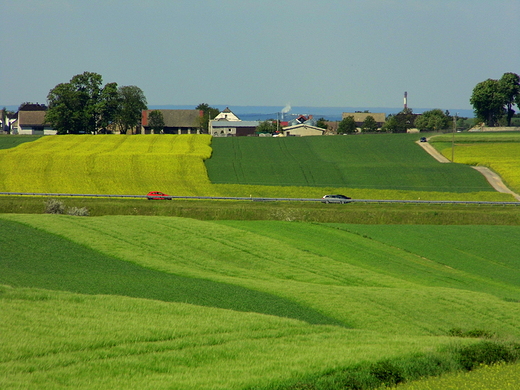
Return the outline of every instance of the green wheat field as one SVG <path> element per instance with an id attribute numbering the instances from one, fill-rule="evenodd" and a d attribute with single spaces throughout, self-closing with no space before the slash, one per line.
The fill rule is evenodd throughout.
<path id="1" fill-rule="evenodd" d="M 374 210 L 362 205 L 313 205 L 300 209 L 277 202 L 249 208 L 236 202 L 211 203 L 201 219 L 171 216 L 177 201 L 127 200 L 134 208 L 140 203 L 156 210 L 148 215 L 116 215 L 132 213 L 120 200 L 100 199 L 87 205 L 102 204 L 106 215 L 84 217 L 43 213 L 44 198 L 30 197 L 34 214 L 22 213 L 24 198 L 2 196 L 0 251 L 0 389 L 136 389 L 319 390 L 379 388 L 383 385 L 414 389 L 479 388 L 472 384 L 484 382 L 496 389 L 517 389 L 520 351 L 520 224 L 506 218 L 513 206 L 494 206 L 490 214 L 472 207 L 452 211 L 461 220 L 444 219 L 452 209 L 421 210 L 399 206 L 399 219 L 391 218 L 392 224 L 374 220 Z M 144 194 L 154 189 L 177 195 L 321 197 L 324 192 L 342 192 L 361 199 L 411 199 L 512 200 L 509 195 L 497 194 L 469 164 L 438 164 L 415 143 L 416 135 L 341 136 L 276 139 L 249 138 L 216 140 L 205 136 L 95 136 L 0 138 L 0 191 L 64 192 Z M 495 163 L 502 147 L 520 140 L 464 138 L 456 136 L 455 154 L 473 165 Z M 344 223 L 340 218 L 313 217 L 351 207 L 358 223 Z M 442 150 L 451 147 L 449 136 L 440 136 L 435 146 Z M 486 154 L 469 146 L 494 144 Z M 194 200 L 181 203 L 186 212 L 197 207 Z M 509 221 L 507 226 L 493 221 L 493 215 Z M 511 153 L 507 162 L 520 165 Z M 294 213 L 308 214 L 307 218 L 290 216 Z M 408 224 L 416 218 L 424 224 Z"/>

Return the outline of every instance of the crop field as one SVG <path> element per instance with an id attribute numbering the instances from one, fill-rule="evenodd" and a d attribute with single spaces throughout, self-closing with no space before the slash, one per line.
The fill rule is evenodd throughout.
<path id="1" fill-rule="evenodd" d="M 33 142 L 24 143 L 15 148 L 0 151 L 0 187 L 3 192 L 31 192 L 109 194 L 145 194 L 157 187 L 175 190 L 186 195 L 197 195 L 207 192 L 210 185 L 203 161 L 211 156 L 210 136 L 176 136 L 172 135 L 122 136 L 74 135 L 70 136 L 43 137 Z"/>
<path id="2" fill-rule="evenodd" d="M 485 166 L 498 173 L 509 188 L 516 192 L 520 192 L 520 133 L 484 133 L 478 134 L 470 133 L 468 134 L 457 134 L 455 138 L 455 145 L 454 152 L 455 162 L 464 164 Z M 433 138 L 430 142 L 447 157 L 451 159 L 451 141 L 450 136 L 439 136 Z"/>
<path id="3" fill-rule="evenodd" d="M 424 356 L 434 359 L 457 348 L 481 342 L 475 336 L 462 336 L 476 333 L 507 342 L 520 340 L 520 257 L 519 226 L 452 226 L 364 225 L 267 221 L 204 221 L 186 218 L 131 216 L 78 217 L 58 215 L 1 214 L 0 229 L 11 234 L 0 235 L 0 313 L 0 388 L 5 389 L 25 388 L 196 389 L 314 389 L 309 384 L 332 378 L 360 365 Z M 294 387 L 305 382 L 308 387 Z"/>
<path id="4" fill-rule="evenodd" d="M 14 147 L 13 141 L 36 139 L 0 137 L 0 147 L 11 147 L 0 151 L 0 192 L 31 192 L 142 195 L 155 189 L 175 196 L 218 196 L 304 198 L 320 198 L 326 193 L 344 193 L 355 199 L 412 199 L 437 200 L 513 201 L 512 195 L 496 192 L 479 173 L 464 165 L 438 163 L 413 142 L 416 135 L 388 135 L 341 137 L 239 138 L 214 139 L 205 135 L 161 135 L 129 136 L 97 135 L 45 137 Z"/>
<path id="5" fill-rule="evenodd" d="M 466 192 L 493 191 L 482 175 L 463 165 L 439 163 L 426 153 L 414 142 L 421 135 L 411 134 L 380 134 L 370 135 L 326 137 L 306 137 L 260 138 L 252 137 L 216 138 L 212 140 L 213 156 L 206 163 L 210 180 L 214 183 L 253 185 L 288 186 L 339 187 L 362 189 L 395 190 L 405 191 Z"/>

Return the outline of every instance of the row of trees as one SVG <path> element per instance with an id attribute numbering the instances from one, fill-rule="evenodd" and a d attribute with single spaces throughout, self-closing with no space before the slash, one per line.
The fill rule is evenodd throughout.
<path id="1" fill-rule="evenodd" d="M 140 124 L 142 110 L 147 109 L 147 102 L 143 91 L 136 86 L 124 86 L 118 87 L 116 83 L 108 83 L 102 87 L 102 76 L 96 73 L 86 72 L 73 77 L 70 82 L 59 84 L 50 91 L 47 97 L 48 107 L 45 120 L 55 128 L 58 134 L 74 134 L 107 132 L 110 126 L 115 125 L 123 135 Z"/>
<path id="2" fill-rule="evenodd" d="M 473 106 L 476 117 L 482 122 L 491 127 L 499 125 L 504 125 L 511 126 L 511 120 L 515 114 L 514 105 L 520 108 L 520 77 L 518 74 L 509 72 L 504 74 L 499 80 L 491 79 L 478 83 L 473 90 L 470 102 Z"/>

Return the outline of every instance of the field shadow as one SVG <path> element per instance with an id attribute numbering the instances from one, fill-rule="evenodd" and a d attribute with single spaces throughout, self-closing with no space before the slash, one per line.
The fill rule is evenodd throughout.
<path id="1" fill-rule="evenodd" d="M 252 312 L 300 320 L 312 324 L 346 326 L 346 324 L 292 301 L 272 294 L 256 291 L 239 286 L 202 279 L 185 277 L 166 273 L 147 268 L 109 256 L 59 236 L 16 222 L 0 219 L 0 229 L 3 233 L 0 237 L 0 283 L 16 287 L 28 287 L 95 295 L 99 294 L 116 295 L 172 302 L 178 302 L 244 312 Z"/>

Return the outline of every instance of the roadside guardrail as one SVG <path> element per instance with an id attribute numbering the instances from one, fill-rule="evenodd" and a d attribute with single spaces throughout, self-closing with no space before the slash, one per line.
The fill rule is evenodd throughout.
<path id="1" fill-rule="evenodd" d="M 367 199 L 349 199 L 343 203 L 397 203 L 420 204 L 445 204 L 500 205 L 509 205 L 520 206 L 520 202 L 513 201 L 509 202 L 483 201 L 461 201 L 439 200 L 389 200 Z M 190 199 L 213 200 L 237 200 L 265 202 L 281 201 L 322 202 L 322 198 L 283 198 L 251 197 L 221 197 L 199 196 L 176 196 L 168 195 L 173 199 Z M 71 197 L 86 197 L 109 198 L 147 198 L 147 195 L 129 195 L 107 194 L 84 194 L 62 193 L 47 193 L 25 192 L 0 192 L 0 195 L 33 196 Z"/>

